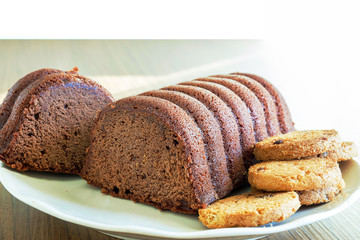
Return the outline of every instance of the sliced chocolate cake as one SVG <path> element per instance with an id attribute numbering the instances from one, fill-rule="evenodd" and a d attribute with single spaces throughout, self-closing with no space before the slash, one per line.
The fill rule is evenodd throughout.
<path id="1" fill-rule="evenodd" d="M 122 198 L 153 205 L 159 208 L 188 213 L 195 213 L 213 201 L 226 195 L 234 188 L 246 182 L 245 171 L 253 162 L 252 150 L 256 142 L 278 133 L 292 131 L 293 127 L 288 109 L 273 86 L 265 80 L 256 80 L 250 77 L 239 77 L 235 75 L 219 75 L 219 77 L 206 77 L 157 90 L 146 92 L 139 95 L 118 100 L 105 108 L 94 123 L 91 135 L 91 141 L 85 165 L 80 175 L 89 183 L 102 189 L 102 192 Z"/>
<path id="2" fill-rule="evenodd" d="M 113 100 L 109 92 L 93 81 L 77 74 L 76 70 L 68 72 L 51 69 L 43 69 L 32 73 L 19 80 L 9 92 L 0 109 L 2 126 L 0 130 L 0 159 L 7 165 L 18 170 L 34 170 L 78 174 L 82 167 L 86 154 L 86 150 L 90 143 L 89 137 L 90 129 L 98 111 L 104 107 Z"/>

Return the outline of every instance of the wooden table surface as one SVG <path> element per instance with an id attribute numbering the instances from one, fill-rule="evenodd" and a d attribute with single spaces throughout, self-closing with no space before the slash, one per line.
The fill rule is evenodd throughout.
<path id="1" fill-rule="evenodd" d="M 199 73 L 217 73 L 207 69 L 213 66 L 215 70 L 234 71 L 241 69 L 226 68 L 226 60 L 237 58 L 257 50 L 259 45 L 259 41 L 114 41 L 77 41 L 1 40 L 0 45 L 0 94 L 8 90 L 19 78 L 32 71 L 45 67 L 64 69 L 70 69 L 75 66 L 79 67 L 81 74 L 88 76 L 170 76 L 174 72 L 182 73 L 195 67 L 199 67 Z M 116 239 L 103 235 L 95 230 L 58 219 L 26 205 L 9 194 L 5 188 L 0 183 L 0 240 L 9 240 L 14 239 L 18 240 L 29 239 L 43 240 L 54 239 Z M 263 239 L 360 239 L 360 201 L 357 202 L 339 214 L 324 220 L 288 231 L 268 236 Z M 211 65 L 215 62 L 220 62 L 220 65 Z"/>

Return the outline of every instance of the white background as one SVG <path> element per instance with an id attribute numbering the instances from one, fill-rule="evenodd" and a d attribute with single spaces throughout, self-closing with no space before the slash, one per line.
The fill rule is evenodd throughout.
<path id="1" fill-rule="evenodd" d="M 360 21 L 357 1 L 232 1 L 225 0 L 221 1 L 202 0 L 164 1 L 155 0 L 151 1 L 72 1 L 68 0 L 58 1 L 0 1 L 0 37 L 10 39 L 26 38 L 35 39 L 41 38 L 70 39 L 76 38 L 149 39 L 265 39 L 262 51 L 268 70 L 264 71 L 260 65 L 257 72 L 274 81 L 285 97 L 290 107 L 298 129 L 333 128 L 338 129 L 344 136 L 360 142 L 360 126 L 359 122 L 360 100 L 359 94 L 360 86 L 359 68 L 360 64 L 359 29 Z"/>

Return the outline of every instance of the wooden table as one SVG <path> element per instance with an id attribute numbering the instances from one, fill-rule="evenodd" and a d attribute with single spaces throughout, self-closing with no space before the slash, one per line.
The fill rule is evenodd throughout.
<path id="1" fill-rule="evenodd" d="M 188 71 L 194 68 L 198 67 L 200 75 L 238 70 L 229 65 L 235 63 L 227 59 L 239 59 L 243 56 L 256 52 L 261 44 L 257 41 L 30 41 L 26 40 L 18 41 L 8 41 L 2 40 L 0 44 L 0 93 L 5 91 L 13 85 L 19 78 L 32 71 L 45 67 L 64 69 L 70 69 L 74 66 L 78 66 L 81 74 L 88 76 L 101 76 L 105 75 L 118 76 L 170 76 L 174 72 L 183 73 L 187 71 L 196 78 L 196 71 Z M 42 240 L 55 239 L 114 239 L 89 228 L 70 223 L 50 216 L 23 203 L 11 196 L 0 183 L 0 240 L 14 240 L 31 239 Z M 265 239 L 360 239 L 360 200 L 344 211 L 330 218 L 308 225 L 266 237 Z M 257 67 L 258 71 L 253 67 L 252 71 L 261 74 L 263 68 Z M 218 72 L 212 72 L 213 68 Z"/>

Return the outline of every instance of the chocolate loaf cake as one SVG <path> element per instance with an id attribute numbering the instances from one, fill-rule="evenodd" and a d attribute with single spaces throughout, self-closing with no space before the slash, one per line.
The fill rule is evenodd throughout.
<path id="1" fill-rule="evenodd" d="M 153 205 L 159 208 L 188 213 L 195 213 L 213 201 L 226 195 L 233 189 L 245 182 L 247 169 L 253 162 L 253 148 L 255 143 L 273 135 L 294 130 L 288 109 L 277 91 L 265 80 L 257 81 L 253 75 L 216 75 L 216 77 L 201 78 L 119 100 L 109 105 L 100 113 L 93 126 L 90 146 L 84 167 L 80 174 L 88 183 L 101 188 L 102 192 L 118 197 Z"/>
<path id="2" fill-rule="evenodd" d="M 0 159 L 7 165 L 20 171 L 31 170 L 78 174 L 82 167 L 86 154 L 86 150 L 90 143 L 89 138 L 90 129 L 97 112 L 113 100 L 109 92 L 93 81 L 77 74 L 77 69 L 67 72 L 54 69 L 41 69 L 30 74 L 19 80 L 9 92 L 0 108 L 1 123 L 0 134 Z"/>

